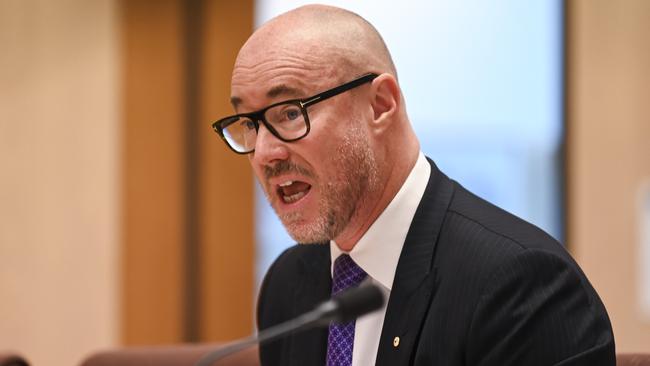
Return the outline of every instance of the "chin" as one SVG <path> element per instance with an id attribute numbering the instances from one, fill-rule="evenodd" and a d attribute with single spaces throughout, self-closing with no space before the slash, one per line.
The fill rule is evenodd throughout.
<path id="1" fill-rule="evenodd" d="M 284 227 L 292 238 L 297 242 L 301 244 L 322 243 L 330 241 L 321 231 L 316 228 L 319 225 L 300 223 L 283 223 Z"/>

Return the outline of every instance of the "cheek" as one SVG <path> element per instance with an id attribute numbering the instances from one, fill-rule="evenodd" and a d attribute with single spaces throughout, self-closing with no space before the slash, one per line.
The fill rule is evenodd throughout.
<path id="1" fill-rule="evenodd" d="M 337 155 L 335 145 L 331 143 L 324 143 L 321 141 L 330 141 L 332 140 L 318 138 L 311 141 L 309 141 L 309 149 L 304 149 L 300 154 L 296 154 L 296 163 L 299 164 L 304 161 L 308 169 L 312 170 L 316 177 L 323 179 L 327 179 L 331 172 L 332 165 L 336 165 L 336 159 Z"/>
<path id="2" fill-rule="evenodd" d="M 313 126 L 309 135 L 304 139 L 303 150 L 304 154 L 309 154 L 311 159 L 330 160 L 335 157 L 330 153 L 338 151 L 341 144 L 345 139 L 347 134 L 347 129 L 351 121 L 337 118 L 331 118 L 327 119 L 323 118 L 316 121 L 317 125 Z"/>
<path id="3" fill-rule="evenodd" d="M 345 164 L 346 157 L 342 149 L 339 141 L 327 140 L 333 142 L 329 143 L 321 143 L 318 148 L 318 150 L 315 150 L 311 158 L 312 164 L 321 184 L 326 185 L 330 183 L 339 182 L 346 178 L 342 176 L 343 172 L 343 167 Z"/>
<path id="4" fill-rule="evenodd" d="M 322 131 L 318 131 L 314 134 L 313 139 L 309 141 L 310 151 L 309 161 L 316 166 L 325 169 L 334 170 L 333 174 L 339 169 L 346 157 L 346 142 L 350 137 L 351 124 L 358 122 L 351 120 L 335 119 L 331 119 L 323 122 L 324 127 Z"/>

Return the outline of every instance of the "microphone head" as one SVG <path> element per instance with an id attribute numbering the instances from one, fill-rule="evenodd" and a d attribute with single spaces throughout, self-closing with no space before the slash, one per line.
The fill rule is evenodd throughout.
<path id="1" fill-rule="evenodd" d="M 331 301 L 336 304 L 336 310 L 333 321 L 344 323 L 355 319 L 358 317 L 379 309 L 384 305 L 384 297 L 382 291 L 376 286 L 371 284 L 367 284 L 347 290 L 333 297 Z"/>

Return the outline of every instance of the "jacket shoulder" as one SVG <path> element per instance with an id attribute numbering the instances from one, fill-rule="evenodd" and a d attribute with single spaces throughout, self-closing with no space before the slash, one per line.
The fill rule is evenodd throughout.
<path id="1" fill-rule="evenodd" d="M 578 353 L 607 361 L 593 365 L 609 365 L 613 352 L 613 337 L 607 313 L 597 294 L 580 268 L 561 244 L 541 229 L 485 201 L 453 181 L 454 189 L 437 241 L 434 262 L 436 277 L 436 294 L 428 322 L 435 326 L 424 326 L 426 337 L 436 338 L 441 325 L 449 325 L 442 332 L 459 341 L 451 346 L 433 352 L 442 359 L 452 359 L 475 365 L 550 364 L 573 357 Z M 534 344 L 523 344 L 520 339 L 535 339 Z M 448 322 L 449 311 L 453 307 L 453 322 Z M 525 360 L 511 355 L 536 356 Z M 537 346 L 545 343 L 550 346 L 544 349 Z M 545 335 L 538 339 L 537 334 Z M 577 323 L 585 326 L 575 327 Z"/>
<path id="2" fill-rule="evenodd" d="M 330 286 L 329 267 L 330 260 L 329 245 L 315 244 L 301 244 L 292 246 L 283 252 L 274 262 L 266 274 L 261 287 L 258 299 L 257 314 L 258 329 L 263 330 L 291 319 L 314 308 L 314 306 L 328 298 Z M 278 340 L 273 341 L 260 345 L 260 360 L 263 365 L 279 365 L 288 364 L 293 360 L 306 358 L 305 364 L 312 364 L 321 363 L 325 356 L 320 346 L 326 340 L 327 333 L 320 329 L 313 329 Z M 305 349 L 313 349 L 307 355 L 301 351 Z"/>
<path id="3" fill-rule="evenodd" d="M 536 253 L 546 253 L 554 256 L 565 263 L 586 280 L 581 270 L 566 250 L 559 242 L 539 228 L 478 197 L 454 182 L 454 194 L 447 211 L 438 241 L 435 258 L 436 266 L 443 277 L 447 274 L 459 280 L 474 284 L 480 289 L 495 271 L 506 263 L 527 252 Z"/>
<path id="4" fill-rule="evenodd" d="M 452 224 L 466 234 L 468 230 L 479 231 L 486 240 L 495 240 L 500 239 L 521 250 L 530 249 L 541 249 L 553 252 L 562 256 L 566 255 L 564 248 L 557 240 L 536 226 L 498 207 L 468 191 L 458 183 L 454 182 L 454 195 L 448 210 L 448 224 Z"/>
<path id="5" fill-rule="evenodd" d="M 308 281 L 309 278 L 329 271 L 329 245 L 321 244 L 297 244 L 285 250 L 273 263 L 266 274 L 260 288 L 257 310 L 258 329 L 264 329 L 288 319 L 296 315 L 291 311 L 294 307 L 291 303 L 295 296 L 295 291 L 299 282 Z"/>

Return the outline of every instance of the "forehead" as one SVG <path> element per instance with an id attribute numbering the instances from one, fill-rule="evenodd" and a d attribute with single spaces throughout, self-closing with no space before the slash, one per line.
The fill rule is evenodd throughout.
<path id="1" fill-rule="evenodd" d="M 240 53 L 234 65 L 231 83 L 231 99 L 236 109 L 258 109 L 269 103 L 289 98 L 298 98 L 308 96 L 331 84 L 331 80 L 337 76 L 335 58 L 320 49 L 306 45 L 300 45 L 276 47 L 269 45 L 247 45 Z"/>

